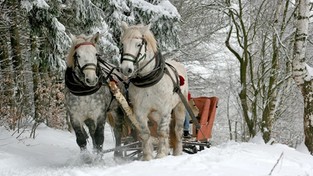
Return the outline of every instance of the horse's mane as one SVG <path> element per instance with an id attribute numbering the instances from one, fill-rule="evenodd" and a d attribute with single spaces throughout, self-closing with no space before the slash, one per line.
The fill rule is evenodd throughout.
<path id="1" fill-rule="evenodd" d="M 93 37 L 91 36 L 86 36 L 85 34 L 81 34 L 81 35 L 74 37 L 76 38 L 72 41 L 72 45 L 70 49 L 69 50 L 69 55 L 68 53 L 66 61 L 67 63 L 67 67 L 69 67 L 70 68 L 74 66 L 74 61 L 75 47 L 77 44 L 88 41 Z"/>
<path id="2" fill-rule="evenodd" d="M 123 34 L 121 38 L 122 41 L 129 39 L 138 37 L 138 32 L 142 35 L 143 39 L 145 39 L 147 41 L 148 49 L 147 47 L 148 51 L 150 48 L 155 54 L 157 51 L 157 42 L 153 34 L 150 30 L 144 30 L 145 27 L 142 25 L 134 25 L 136 26 L 131 26 L 127 28 L 127 30 L 123 32 Z"/>

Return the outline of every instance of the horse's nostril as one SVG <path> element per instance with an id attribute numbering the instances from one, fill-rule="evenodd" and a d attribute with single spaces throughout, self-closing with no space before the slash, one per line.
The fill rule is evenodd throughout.
<path id="1" fill-rule="evenodd" d="M 128 73 L 132 73 L 132 69 L 130 67 L 128 70 Z"/>
<path id="2" fill-rule="evenodd" d="M 85 83 L 89 86 L 93 86 L 97 84 L 99 79 L 97 76 L 93 78 L 90 78 L 86 77 L 85 79 Z"/>

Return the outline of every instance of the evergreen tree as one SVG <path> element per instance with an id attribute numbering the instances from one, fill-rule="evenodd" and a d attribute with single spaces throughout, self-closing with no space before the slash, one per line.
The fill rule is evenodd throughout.
<path id="1" fill-rule="evenodd" d="M 179 28 L 178 27 L 178 23 L 180 19 L 180 16 L 175 7 L 167 0 L 149 0 L 147 1 L 132 1 L 132 6 L 134 17 L 134 23 L 142 23 L 146 24 L 150 23 L 152 27 L 151 31 L 152 30 L 158 42 L 160 50 L 166 52 L 171 51 L 175 49 L 179 46 L 178 32 Z"/>
<path id="2" fill-rule="evenodd" d="M 104 57 L 110 61 L 115 62 L 119 60 L 120 41 L 120 25 L 121 21 L 125 21 L 131 24 L 136 24 L 141 23 L 146 24 L 151 23 L 153 32 L 158 40 L 160 48 L 164 51 L 169 51 L 178 46 L 178 42 L 176 22 L 179 20 L 179 15 L 174 7 L 168 0 L 161 0 L 157 1 L 145 0 L 134 1 L 128 0 L 123 1 L 119 0 L 48 0 L 24 0 L 20 1 L 16 0 L 10 1 L 1 1 L 1 12 L 7 12 L 8 16 L 2 14 L 0 24 L 5 28 L 0 28 L 1 32 L 0 36 L 1 40 L 0 52 L 1 66 L 1 78 L 8 78 L 2 80 L 10 80 L 0 89 L 5 89 L 5 94 L 10 96 L 11 103 L 5 102 L 2 98 L 0 105 L 12 104 L 16 99 L 17 94 L 21 97 L 25 96 L 25 92 L 21 91 L 31 79 L 31 85 L 26 87 L 31 89 L 30 97 L 33 97 L 27 106 L 24 101 L 19 107 L 24 110 L 29 109 L 33 109 L 34 113 L 35 124 L 48 121 L 48 116 L 53 116 L 51 112 L 53 108 L 57 108 L 54 101 L 56 93 L 54 89 L 63 79 L 63 71 L 66 67 L 65 60 L 70 45 L 71 45 L 68 33 L 79 34 L 83 33 L 87 35 L 97 32 L 101 34 L 99 53 L 104 55 Z M 15 80 L 23 82 L 18 88 L 19 93 L 12 91 L 16 85 Z M 23 75 L 19 76 L 6 73 L 28 73 L 31 71 L 31 75 Z M 31 111 L 24 115 L 33 116 Z M 30 62 L 30 66 L 24 65 Z"/>

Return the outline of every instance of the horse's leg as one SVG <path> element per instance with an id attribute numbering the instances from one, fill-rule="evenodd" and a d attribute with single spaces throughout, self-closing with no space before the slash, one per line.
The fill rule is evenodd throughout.
<path id="1" fill-rule="evenodd" d="M 162 119 L 161 117 L 159 124 L 158 122 L 158 130 L 157 130 L 159 142 L 158 145 L 157 155 L 156 158 L 161 158 L 167 156 L 169 152 L 169 126 L 171 118 L 171 114 L 170 114 L 166 116 L 165 115 Z"/>
<path id="2" fill-rule="evenodd" d="M 104 122 L 103 118 L 98 118 L 97 124 L 95 124 L 94 120 L 91 119 L 87 119 L 85 122 L 89 130 L 89 133 L 92 139 L 93 144 L 93 148 L 95 152 L 101 152 L 103 144 L 104 138 Z"/>
<path id="3" fill-rule="evenodd" d="M 97 152 L 101 152 L 103 147 L 104 139 L 104 133 L 105 119 L 104 115 L 99 118 L 98 117 L 97 125 L 95 130 L 94 139 L 95 137 L 94 148 L 95 148 Z"/>
<path id="4" fill-rule="evenodd" d="M 115 147 L 117 148 L 121 146 L 122 134 L 122 126 L 115 126 L 113 130 L 115 139 Z M 120 158 L 124 155 L 122 155 L 122 151 L 118 150 L 115 150 L 114 153 L 114 157 L 116 158 Z"/>
<path id="5" fill-rule="evenodd" d="M 152 153 L 153 151 L 153 144 L 152 146 L 150 131 L 148 125 L 148 120 L 147 116 L 137 116 L 137 121 L 139 122 L 140 126 L 139 136 L 142 141 L 143 157 L 142 159 L 145 161 L 148 161 L 152 159 L 153 157 Z"/>
<path id="6" fill-rule="evenodd" d="M 82 124 L 77 120 L 71 117 L 71 124 L 75 132 L 76 137 L 76 141 L 81 150 L 81 151 L 86 150 L 87 143 L 86 138 L 87 140 L 88 136 L 85 130 L 84 129 Z"/>
<path id="7" fill-rule="evenodd" d="M 175 119 L 175 136 L 176 136 L 173 142 L 176 143 L 173 146 L 173 154 L 174 156 L 181 155 L 182 153 L 182 142 L 183 126 L 185 118 L 185 108 L 183 103 L 179 103 L 174 109 L 173 111 Z"/>
<path id="8" fill-rule="evenodd" d="M 92 139 L 93 146 L 95 149 L 95 133 L 96 125 L 94 121 L 95 120 L 90 119 L 86 119 L 88 120 L 85 120 L 85 123 L 88 128 L 89 132 L 90 135 Z"/>
<path id="9" fill-rule="evenodd" d="M 123 127 L 124 122 L 125 124 L 124 114 L 122 110 L 118 107 L 115 111 L 110 111 L 109 115 L 111 115 L 114 122 L 113 133 L 114 131 L 115 143 L 115 147 L 117 148 L 121 146 L 122 137 Z M 122 157 L 122 152 L 118 150 L 114 151 L 114 157 L 118 157 L 116 158 Z"/>

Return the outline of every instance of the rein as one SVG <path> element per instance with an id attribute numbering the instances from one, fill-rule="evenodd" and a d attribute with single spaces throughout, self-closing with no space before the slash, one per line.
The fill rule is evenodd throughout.
<path id="1" fill-rule="evenodd" d="M 177 93 L 182 101 L 186 109 L 195 125 L 196 129 L 200 131 L 201 132 L 203 136 L 205 136 L 203 131 L 200 129 L 201 127 L 199 123 L 187 101 L 185 96 L 183 94 L 179 85 L 179 76 L 177 70 L 171 65 L 167 63 L 166 64 L 174 73 L 176 79 L 174 81 L 174 79 L 169 72 L 167 68 L 165 72 L 169 77 L 170 77 L 173 83 L 174 87 L 173 92 Z"/>
<path id="2" fill-rule="evenodd" d="M 130 83 L 131 81 L 135 86 L 140 87 L 149 87 L 154 85 L 158 83 L 162 78 L 164 74 L 165 69 L 165 62 L 160 52 L 158 52 L 156 57 L 156 54 L 149 62 L 139 69 L 139 71 L 141 70 L 149 63 L 154 59 L 156 63 L 155 66 L 155 67 L 148 75 L 142 76 L 138 75 L 133 78 L 130 79 Z"/>

